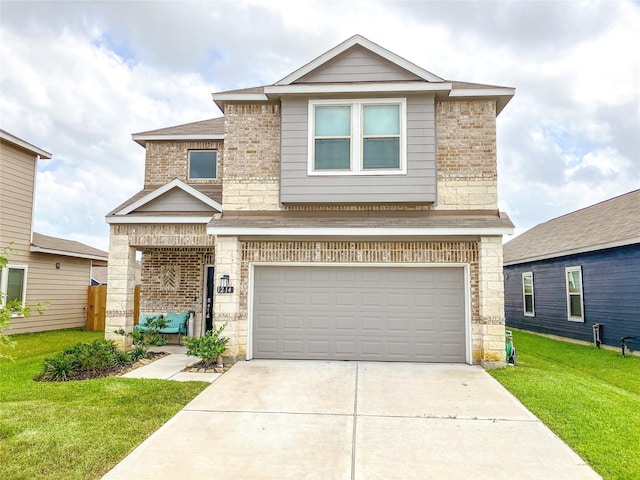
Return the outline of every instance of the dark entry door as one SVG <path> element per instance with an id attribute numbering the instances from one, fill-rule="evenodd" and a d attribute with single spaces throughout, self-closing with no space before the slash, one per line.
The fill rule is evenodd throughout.
<path id="1" fill-rule="evenodd" d="M 205 295 L 206 300 L 205 307 L 205 331 L 213 331 L 213 306 L 214 284 L 215 280 L 214 267 L 208 266 L 206 268 L 205 291 Z"/>

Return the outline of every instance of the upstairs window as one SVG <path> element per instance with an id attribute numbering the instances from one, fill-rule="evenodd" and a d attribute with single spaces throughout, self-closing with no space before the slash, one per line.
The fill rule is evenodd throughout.
<path id="1" fill-rule="evenodd" d="M 581 267 L 577 266 L 578 267 L 570 267 L 566 268 L 566 282 L 567 304 L 568 319 L 571 321 L 575 321 L 584 322 L 583 301 L 583 289 L 582 282 Z"/>
<path id="2" fill-rule="evenodd" d="M 213 150 L 192 150 L 188 152 L 189 156 L 188 165 L 188 178 L 191 180 L 213 180 L 217 178 L 217 151 Z"/>
<path id="3" fill-rule="evenodd" d="M 8 265 L 6 268 L 2 269 L 0 277 L 0 304 L 4 305 L 9 302 L 18 301 L 23 307 L 26 300 L 26 288 L 27 266 Z"/>
<path id="4" fill-rule="evenodd" d="M 325 100 L 309 101 L 309 157 L 308 174 L 313 175 L 381 175 L 406 173 L 406 120 L 406 99 L 372 99 L 368 100 Z"/>
<path id="5" fill-rule="evenodd" d="M 524 316 L 535 316 L 534 305 L 534 297 L 533 276 L 533 272 L 527 272 L 522 274 L 523 301 Z"/>

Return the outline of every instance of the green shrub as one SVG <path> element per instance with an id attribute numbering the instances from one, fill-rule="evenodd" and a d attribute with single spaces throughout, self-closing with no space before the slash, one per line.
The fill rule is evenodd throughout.
<path id="1" fill-rule="evenodd" d="M 45 358 L 42 374 L 37 378 L 47 381 L 67 381 L 77 370 L 77 368 L 73 356 L 63 352 L 53 357 Z"/>
<path id="2" fill-rule="evenodd" d="M 228 323 L 224 323 L 219 329 L 208 331 L 202 337 L 185 337 L 184 342 L 187 347 L 187 355 L 200 357 L 203 363 L 207 366 L 212 365 L 218 357 L 223 355 L 227 348 L 227 343 L 231 340 L 227 337 L 219 336 Z"/>
<path id="3" fill-rule="evenodd" d="M 95 372 L 110 367 L 119 367 L 129 365 L 133 362 L 131 355 L 125 352 L 118 350 L 114 342 L 109 340 L 99 339 L 89 343 L 85 342 L 79 343 L 52 357 L 46 358 L 43 365 L 43 370 L 38 379 L 48 381 L 67 381 L 76 374 L 80 372 Z"/>
<path id="4" fill-rule="evenodd" d="M 119 367 L 123 366 L 127 366 L 138 360 L 134 360 L 131 354 L 117 349 L 115 350 L 113 359 L 114 361 L 114 365 Z"/>
<path id="5" fill-rule="evenodd" d="M 135 345 L 131 351 L 130 354 L 132 361 L 137 361 L 141 359 L 145 359 L 149 357 L 148 349 L 141 345 Z"/>
<path id="6" fill-rule="evenodd" d="M 157 315 L 147 319 L 146 324 L 147 330 L 138 330 L 134 328 L 134 330 L 130 332 L 125 332 L 125 330 L 121 328 L 113 332 L 119 335 L 131 337 L 135 347 L 139 347 L 137 351 L 141 354 L 144 349 L 144 356 L 140 356 L 137 358 L 148 358 L 148 350 L 151 345 L 164 345 L 167 343 L 164 337 L 160 332 L 163 329 L 169 324 L 163 315 Z"/>

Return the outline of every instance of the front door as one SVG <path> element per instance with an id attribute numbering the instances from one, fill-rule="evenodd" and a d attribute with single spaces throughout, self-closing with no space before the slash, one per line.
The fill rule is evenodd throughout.
<path id="1" fill-rule="evenodd" d="M 215 277 L 214 272 L 214 266 L 206 266 L 205 269 L 204 295 L 205 301 L 205 331 L 213 331 L 213 301 Z"/>

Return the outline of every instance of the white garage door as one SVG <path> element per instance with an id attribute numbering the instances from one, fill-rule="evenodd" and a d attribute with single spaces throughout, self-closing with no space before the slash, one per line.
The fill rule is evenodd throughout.
<path id="1" fill-rule="evenodd" d="M 252 338 L 253 358 L 276 359 L 310 359 L 433 362 L 466 362 L 464 269 L 460 267 L 407 267 L 255 266 L 254 271 L 252 318 Z"/>

